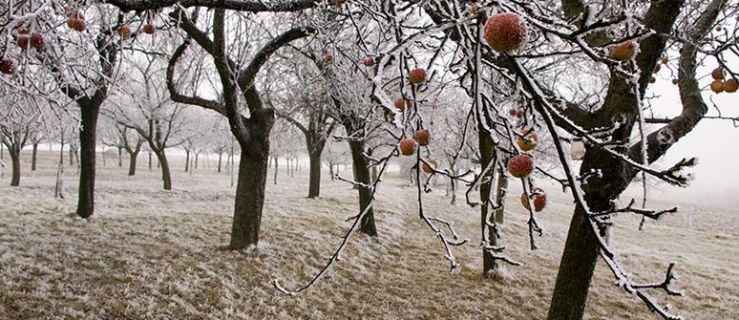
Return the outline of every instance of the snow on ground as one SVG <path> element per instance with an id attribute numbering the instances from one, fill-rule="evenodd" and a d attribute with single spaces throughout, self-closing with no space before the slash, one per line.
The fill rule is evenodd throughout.
<path id="1" fill-rule="evenodd" d="M 356 213 L 356 195 L 349 185 L 323 177 L 322 199 L 306 199 L 307 173 L 301 170 L 292 179 L 281 170 L 277 185 L 269 184 L 259 249 L 243 252 L 223 251 L 229 237 L 234 192 L 228 174 L 201 168 L 191 175 L 183 172 L 181 162 L 173 164 L 174 191 L 162 192 L 158 171 L 149 172 L 142 161 L 137 177 L 127 177 L 125 168 L 99 167 L 95 216 L 88 221 L 70 217 L 76 201 L 74 168 L 67 168 L 67 200 L 53 199 L 54 168 L 50 159 L 45 158 L 40 171 L 32 173 L 26 165 L 20 187 L 10 188 L 7 168 L 0 189 L 0 319 L 163 319 L 362 318 L 545 319 L 572 208 L 571 204 L 553 188 L 549 190 L 551 201 L 540 217 L 546 232 L 537 251 L 528 250 L 525 217 L 517 201 L 519 191 L 512 190 L 503 233 L 509 256 L 524 263 L 522 267 L 507 267 L 505 280 L 482 279 L 478 211 L 461 204 L 453 207 L 440 188 L 425 196 L 426 213 L 454 221 L 457 230 L 471 242 L 454 250 L 464 269 L 450 276 L 440 243 L 418 217 L 414 190 L 398 177 L 388 177 L 380 190 L 376 209 L 379 239 L 358 235 L 353 238 L 341 261 L 312 289 L 296 297 L 284 297 L 272 287 L 271 280 L 279 278 L 282 285 L 293 289 L 306 283 L 329 258 L 349 224 L 343 220 Z M 739 233 L 736 228 L 737 210 L 718 210 L 682 205 L 683 214 L 690 214 L 690 225 L 679 215 L 649 224 L 645 231 L 637 232 L 638 218 L 621 214 L 614 235 L 621 260 L 639 282 L 661 281 L 668 262 L 677 261 L 678 287 L 686 292 L 686 297 L 669 297 L 656 292 L 661 301 L 669 301 L 675 311 L 689 319 L 731 319 L 739 312 L 739 297 L 735 294 L 739 283 Z M 587 308 L 587 319 L 657 319 L 634 297 L 615 287 L 609 270 L 599 262 Z"/>

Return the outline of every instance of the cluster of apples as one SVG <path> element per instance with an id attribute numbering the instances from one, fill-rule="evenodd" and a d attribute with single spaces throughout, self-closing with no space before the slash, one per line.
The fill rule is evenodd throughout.
<path id="1" fill-rule="evenodd" d="M 711 75 L 714 80 L 710 85 L 711 90 L 717 93 L 725 92 L 730 93 L 736 92 L 739 88 L 739 84 L 735 78 L 731 78 L 724 80 L 726 76 L 725 70 L 719 67 L 712 71 Z"/>
<path id="2" fill-rule="evenodd" d="M 22 51 L 25 51 L 32 47 L 33 48 L 42 53 L 46 48 L 45 42 L 43 37 L 41 33 L 35 32 L 29 34 L 26 28 L 21 28 L 18 32 L 18 36 L 16 40 L 16 44 L 20 47 Z"/>
<path id="3" fill-rule="evenodd" d="M 516 137 L 516 141 L 522 153 L 511 157 L 508 163 L 508 170 L 511 175 L 518 178 L 524 178 L 531 174 L 535 167 L 534 162 L 534 157 L 525 152 L 533 150 L 536 148 L 538 141 L 538 136 L 534 130 L 524 128 Z M 521 199 L 522 204 L 528 211 L 529 207 L 529 203 L 528 198 L 530 198 L 534 205 L 534 211 L 539 212 L 546 206 L 546 193 L 540 188 L 535 188 L 530 195 L 522 192 Z"/>
<path id="4" fill-rule="evenodd" d="M 405 138 L 400 140 L 398 144 L 398 148 L 401 155 L 406 156 L 410 156 L 415 154 L 418 146 L 425 146 L 429 145 L 430 139 L 430 134 L 429 130 L 425 129 L 419 129 L 414 132 L 412 138 Z M 422 170 L 425 172 L 430 174 L 436 167 L 438 164 L 437 159 L 432 158 L 423 163 Z"/>

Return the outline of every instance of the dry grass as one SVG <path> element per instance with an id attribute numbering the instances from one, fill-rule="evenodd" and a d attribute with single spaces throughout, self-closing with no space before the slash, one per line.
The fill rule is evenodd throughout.
<path id="1" fill-rule="evenodd" d="M 323 179 L 322 200 L 305 199 L 306 179 L 301 173 L 294 178 L 280 176 L 280 185 L 269 185 L 260 248 L 245 253 L 220 250 L 228 242 L 233 195 L 227 175 L 201 170 L 192 175 L 174 171 L 174 192 L 161 192 L 157 172 L 141 171 L 138 177 L 128 178 L 122 168 L 99 168 L 96 217 L 88 221 L 68 217 L 75 204 L 74 176 L 66 177 L 68 200 L 53 199 L 53 170 L 49 160 L 41 171 L 24 175 L 21 188 L 7 187 L 7 171 L 0 190 L 0 319 L 118 319 L 303 318 L 540 319 L 545 318 L 572 207 L 560 196 L 540 216 L 547 233 L 539 240 L 540 250 L 529 252 L 524 218 L 513 196 L 503 231 L 510 255 L 525 264 L 521 267 L 506 267 L 506 279 L 495 281 L 482 279 L 478 212 L 463 205 L 450 206 L 440 189 L 426 196 L 427 213 L 454 220 L 456 228 L 472 241 L 454 252 L 464 266 L 460 274 L 450 275 L 439 243 L 417 217 L 414 188 L 406 188 L 398 178 L 389 178 L 382 187 L 376 208 L 380 238 L 374 239 L 359 235 L 353 239 L 343 258 L 315 288 L 295 298 L 280 296 L 271 286 L 271 279 L 280 278 L 284 286 L 294 288 L 307 282 L 333 251 L 356 206 L 355 193 L 348 185 Z M 669 261 L 678 262 L 679 287 L 688 293 L 684 298 L 658 296 L 671 302 L 678 312 L 690 319 L 732 319 L 739 313 L 739 299 L 736 294 L 739 281 L 739 253 L 736 223 L 738 211 L 706 210 L 688 206 L 693 223 L 688 229 L 680 216 L 649 225 L 646 231 L 636 232 L 637 218 L 622 215 L 615 234 L 622 261 L 640 281 L 660 281 Z M 606 267 L 599 263 L 587 309 L 588 319 L 656 319 L 637 299 L 616 288 Z"/>

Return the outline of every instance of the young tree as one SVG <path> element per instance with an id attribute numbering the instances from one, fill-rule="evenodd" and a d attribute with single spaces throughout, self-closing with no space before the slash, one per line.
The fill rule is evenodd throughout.
<path id="1" fill-rule="evenodd" d="M 7 149 L 11 159 L 12 172 L 10 186 L 19 186 L 21 175 L 21 151 L 28 141 L 29 137 L 34 132 L 33 123 L 37 121 L 36 117 L 29 119 L 24 111 L 26 109 L 18 105 L 18 97 L 11 97 L 5 96 L 1 100 L 6 107 L 10 106 L 10 110 L 4 110 L 0 111 L 4 115 L 0 121 L 0 141 Z"/>
<path id="2" fill-rule="evenodd" d="M 157 157 L 162 173 L 163 190 L 172 190 L 172 184 L 170 164 L 166 154 L 166 149 L 182 144 L 187 138 L 183 133 L 188 120 L 184 111 L 185 105 L 174 103 L 169 99 L 165 79 L 165 63 L 158 54 L 129 55 L 126 66 L 130 66 L 125 81 L 127 89 L 118 91 L 116 95 L 121 97 L 115 103 L 116 107 L 111 112 L 117 123 L 139 134 L 148 144 L 149 148 Z M 141 49 L 147 52 L 157 52 L 151 40 L 147 49 Z"/>
<path id="3" fill-rule="evenodd" d="M 309 181 L 308 198 L 317 198 L 320 194 L 321 172 L 321 164 L 322 154 L 329 136 L 334 130 L 338 122 L 332 118 L 332 102 L 324 84 L 315 80 L 320 79 L 320 75 L 315 74 L 314 69 L 308 68 L 303 64 L 304 60 L 287 56 L 274 65 L 272 74 L 279 74 L 281 78 L 272 80 L 268 93 L 269 102 L 280 107 L 275 109 L 277 116 L 285 120 L 299 130 L 305 138 L 305 144 L 309 160 Z M 287 88 L 296 88 L 291 91 Z"/>
<path id="4" fill-rule="evenodd" d="M 227 13 L 225 9 L 216 9 L 210 21 L 212 28 L 212 39 L 181 9 L 176 9 L 172 14 L 173 19 L 187 35 L 187 39 L 175 51 L 171 58 L 167 72 L 168 86 L 172 99 L 177 102 L 194 105 L 220 113 L 228 119 L 230 129 L 241 148 L 241 154 L 235 202 L 233 227 L 229 248 L 234 249 L 243 249 L 258 243 L 267 171 L 267 161 L 269 153 L 269 138 L 274 119 L 274 111 L 264 104 L 255 80 L 261 68 L 274 52 L 293 41 L 310 35 L 311 29 L 304 26 L 296 26 L 271 39 L 259 49 L 253 52 L 246 61 L 237 61 L 245 57 L 248 49 L 243 43 L 234 41 L 236 45 L 243 45 L 232 51 L 226 49 L 230 38 L 226 36 L 232 32 L 244 33 L 245 28 L 256 31 L 245 16 L 233 13 Z M 189 96 L 182 93 L 178 87 L 174 75 L 178 62 L 193 41 L 212 58 L 220 80 L 222 102 L 195 96 Z M 243 113 L 242 104 L 247 107 L 248 116 Z M 240 57 L 228 53 L 235 52 L 245 54 Z"/>

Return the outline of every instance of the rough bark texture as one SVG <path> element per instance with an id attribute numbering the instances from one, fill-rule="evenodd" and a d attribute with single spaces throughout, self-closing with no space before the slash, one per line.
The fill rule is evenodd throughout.
<path id="1" fill-rule="evenodd" d="M 364 187 L 358 187 L 359 199 L 359 206 L 360 212 L 368 210 L 360 223 L 360 231 L 371 236 L 378 236 L 375 223 L 373 209 L 370 204 L 371 198 L 371 190 Z M 370 185 L 370 172 L 367 160 L 363 154 L 363 142 L 353 140 L 349 142 L 355 172 L 355 176 L 356 182 L 367 185 Z"/>
<path id="2" fill-rule="evenodd" d="M 274 120 L 274 115 L 271 108 L 252 114 L 252 118 L 246 120 L 251 138 L 245 143 L 240 144 L 242 150 L 239 168 L 233 221 L 230 248 L 236 250 L 258 245 L 259 235 L 269 162 L 269 151 L 270 147 L 269 136 Z"/>
<path id="3" fill-rule="evenodd" d="M 162 151 L 155 152 L 161 168 L 163 185 L 163 190 L 172 190 L 172 184 L 170 167 L 164 150 L 160 150 Z"/>
<path id="4" fill-rule="evenodd" d="M 488 214 L 493 214 L 489 204 L 491 204 L 489 200 L 491 192 L 495 170 L 493 168 L 486 173 L 486 178 L 483 178 L 484 183 L 480 184 L 480 199 L 482 204 L 480 208 L 481 212 L 481 230 L 483 238 L 487 235 L 488 239 L 487 245 L 496 246 L 497 240 L 495 236 L 487 225 L 486 222 Z M 485 167 L 494 157 L 493 142 L 490 136 L 483 130 L 479 130 L 478 133 L 480 156 L 482 166 Z M 482 249 L 483 263 L 483 275 L 487 276 L 497 268 L 497 264 L 489 251 Z"/>
<path id="5" fill-rule="evenodd" d="M 585 215 L 584 209 L 578 206 L 573 215 L 554 290 L 547 319 L 583 319 L 589 288 L 598 256 L 596 237 Z M 604 211 L 611 208 L 611 200 L 616 199 L 627 186 L 637 172 L 603 150 L 588 149 L 580 171 L 581 175 L 590 169 L 599 169 L 603 176 L 590 179 L 583 187 L 586 202 L 593 212 Z M 615 116 L 623 116 L 624 124 L 612 134 L 611 141 L 627 141 L 634 127 L 637 116 L 636 112 L 637 100 L 641 98 L 636 92 L 643 95 L 652 73 L 648 72 L 641 73 L 638 89 L 622 76 L 614 72 L 611 77 L 606 98 L 602 107 L 585 121 L 579 123 L 587 129 L 611 124 Z M 683 0 L 653 1 L 644 18 L 646 26 L 660 33 L 669 33 L 676 18 L 682 8 Z M 640 52 L 635 61 L 640 70 L 652 70 L 665 49 L 665 39 L 657 34 L 645 38 L 639 42 Z M 620 152 L 626 152 L 627 147 L 615 149 Z"/>
<path id="6" fill-rule="evenodd" d="M 129 164 L 128 176 L 134 176 L 136 172 L 137 162 L 138 152 L 134 152 L 136 153 L 130 153 Z"/>
<path id="7" fill-rule="evenodd" d="M 12 174 L 10 186 L 19 186 L 20 184 L 21 171 L 20 158 L 20 149 L 14 145 L 8 148 L 8 149 L 12 164 Z"/>
<path id="8" fill-rule="evenodd" d="M 32 152 L 32 156 L 31 171 L 36 171 L 37 169 L 37 161 L 38 147 L 38 143 L 36 142 L 34 142 L 32 146 L 33 147 Z"/>
<path id="9" fill-rule="evenodd" d="M 85 105 L 80 105 L 81 109 L 81 126 L 79 134 L 80 140 L 80 156 L 79 165 L 80 171 L 79 180 L 78 203 L 76 212 L 79 217 L 86 218 L 90 217 L 94 212 L 94 197 L 95 175 L 96 139 L 96 129 L 100 106 L 97 104 L 89 104 Z"/>
<path id="10" fill-rule="evenodd" d="M 315 198 L 319 197 L 320 193 L 321 171 L 321 158 L 322 148 L 309 153 L 310 166 L 309 179 L 309 183 L 308 198 Z"/>

